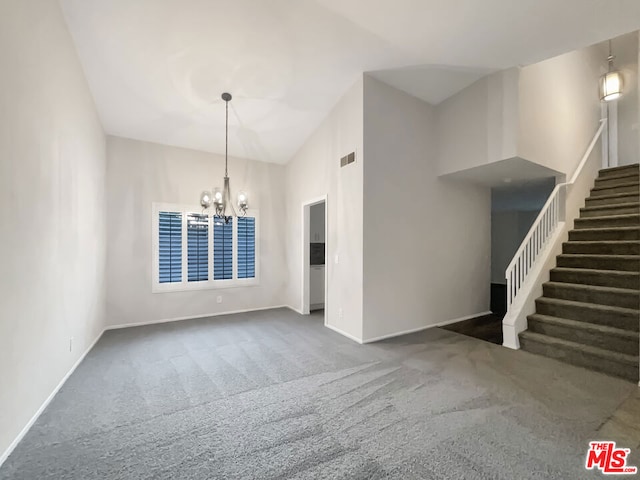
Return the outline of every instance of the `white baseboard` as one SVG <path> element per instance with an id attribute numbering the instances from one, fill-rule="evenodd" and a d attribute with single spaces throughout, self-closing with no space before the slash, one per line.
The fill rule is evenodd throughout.
<path id="1" fill-rule="evenodd" d="M 237 314 L 276 309 L 281 308 L 288 308 L 293 309 L 292 307 L 285 305 L 280 305 L 276 306 L 272 306 L 249 309 L 237 310 L 212 313 L 170 318 L 153 320 L 142 322 L 123 324 L 106 326 L 105 330 L 112 330 L 158 324 L 198 319 L 203 318 Z"/>
<path id="2" fill-rule="evenodd" d="M 418 332 L 432 328 L 440 327 L 459 322 L 482 316 L 491 314 L 491 311 L 487 311 L 458 318 L 445 321 L 430 325 L 420 327 L 413 329 L 397 332 L 372 338 L 364 340 L 361 343 L 365 344 L 372 343 L 383 340 L 396 337 Z"/>
<path id="3" fill-rule="evenodd" d="M 99 340 L 105 331 L 103 329 L 96 338 L 69 370 L 36 412 L 18 435 L 4 452 L 0 456 L 0 468 L 9 456 L 35 423 L 39 417 L 75 370 L 76 369 Z"/>
<path id="4" fill-rule="evenodd" d="M 338 328 L 329 324 L 325 324 L 326 327 L 334 331 L 339 334 L 348 338 L 353 341 L 357 342 L 359 344 L 363 344 L 364 342 L 360 339 L 350 334 L 349 334 Z"/>

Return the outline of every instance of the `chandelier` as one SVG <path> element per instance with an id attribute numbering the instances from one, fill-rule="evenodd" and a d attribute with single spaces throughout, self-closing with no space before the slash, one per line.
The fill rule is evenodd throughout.
<path id="1" fill-rule="evenodd" d="M 237 204 L 239 215 L 231 200 L 230 183 L 228 173 L 228 114 L 229 102 L 232 98 L 231 94 L 224 92 L 221 97 L 225 102 L 226 108 L 225 137 L 225 174 L 223 182 L 223 189 L 215 188 L 213 194 L 209 191 L 202 191 L 200 198 L 200 203 L 203 208 L 203 211 L 209 209 L 213 204 L 214 218 L 220 221 L 224 220 L 225 223 L 229 223 L 233 217 L 241 217 L 245 216 L 248 206 L 248 198 L 245 192 L 240 192 L 237 197 Z"/>

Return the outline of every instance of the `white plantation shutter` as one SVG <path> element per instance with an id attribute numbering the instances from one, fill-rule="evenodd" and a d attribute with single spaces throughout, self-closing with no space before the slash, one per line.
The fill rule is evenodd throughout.
<path id="1" fill-rule="evenodd" d="M 209 233 L 209 219 L 208 215 L 194 214 L 187 215 L 187 247 L 188 282 L 207 281 L 209 277 L 208 273 Z"/>
<path id="2" fill-rule="evenodd" d="M 214 217 L 213 238 L 213 254 L 214 280 L 231 280 L 233 277 L 233 218 L 228 218 L 226 223 L 224 219 L 219 219 Z"/>
<path id="3" fill-rule="evenodd" d="M 182 214 L 178 212 L 159 212 L 159 219 L 158 246 L 159 250 L 158 254 L 159 262 L 159 283 L 173 283 L 182 281 Z"/>
<path id="4" fill-rule="evenodd" d="M 237 234 L 238 279 L 255 278 L 255 218 L 251 217 L 238 218 Z"/>

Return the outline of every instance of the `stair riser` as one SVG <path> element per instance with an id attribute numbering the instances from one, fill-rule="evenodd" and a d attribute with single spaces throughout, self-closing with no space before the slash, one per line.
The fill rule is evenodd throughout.
<path id="1" fill-rule="evenodd" d="M 636 229 L 630 230 L 607 230 L 591 232 L 592 231 L 574 230 L 569 232 L 569 241 L 596 241 L 619 240 L 640 240 L 640 228 Z"/>
<path id="2" fill-rule="evenodd" d="M 585 352 L 553 345 L 543 344 L 529 339 L 521 338 L 520 342 L 523 349 L 529 352 L 563 361 L 567 363 L 621 378 L 634 382 L 638 382 L 638 365 L 631 365 L 619 363 L 612 360 L 602 358 Z"/>
<path id="3" fill-rule="evenodd" d="M 619 217 L 589 218 L 576 218 L 574 224 L 576 229 L 595 228 L 618 227 L 633 227 L 640 226 L 640 218 L 637 214 L 632 216 L 619 218 Z"/>
<path id="4" fill-rule="evenodd" d="M 596 179 L 594 184 L 595 188 L 608 188 L 626 184 L 631 183 L 638 183 L 640 179 L 638 174 L 636 173 L 626 176 L 621 176 L 618 178 L 600 178 Z"/>
<path id="5" fill-rule="evenodd" d="M 552 270 L 550 276 L 551 281 L 578 284 L 602 286 L 613 287 L 617 288 L 640 289 L 640 275 L 636 274 L 627 276 L 595 273 L 587 272 L 583 273 L 571 272 L 567 272 Z"/>
<path id="6" fill-rule="evenodd" d="M 528 330 L 537 333 L 574 342 L 592 346 L 615 352 L 633 355 L 637 355 L 640 347 L 637 337 L 635 340 L 611 335 L 603 336 L 597 332 L 592 332 L 561 325 L 551 324 L 530 319 L 528 322 Z"/>
<path id="7" fill-rule="evenodd" d="M 597 244 L 584 244 L 568 242 L 563 244 L 563 253 L 568 254 L 589 254 L 612 255 L 640 255 L 640 243 L 618 244 L 609 244 L 605 243 Z"/>
<path id="8" fill-rule="evenodd" d="M 569 257 L 559 256 L 557 259 L 557 267 L 582 268 L 602 270 L 610 270 L 629 271 L 636 272 L 640 271 L 640 259 L 631 261 L 625 258 L 607 258 L 595 256 L 587 258 L 581 257 Z"/>
<path id="9" fill-rule="evenodd" d="M 586 207 L 591 207 L 609 205 L 616 205 L 628 203 L 633 203 L 638 202 L 639 197 L 636 193 L 631 193 L 623 196 L 618 197 L 610 198 L 591 197 L 586 199 L 585 204 Z"/>
<path id="10" fill-rule="evenodd" d="M 599 173 L 599 178 L 603 179 L 608 177 L 617 176 L 629 175 L 639 173 L 640 169 L 639 169 L 638 165 L 634 165 L 630 166 L 626 166 L 614 169 L 602 170 Z"/>
<path id="11" fill-rule="evenodd" d="M 619 194 L 626 193 L 633 193 L 638 195 L 640 191 L 638 184 L 632 184 L 630 185 L 624 185 L 607 188 L 597 189 L 595 188 L 591 190 L 591 198 L 599 196 Z"/>
<path id="12" fill-rule="evenodd" d="M 591 210 L 581 209 L 580 214 L 580 218 L 589 218 L 594 217 L 614 215 L 631 214 L 635 214 L 640 213 L 640 206 L 636 205 L 630 205 L 632 206 L 606 208 L 606 209 Z"/>
<path id="13" fill-rule="evenodd" d="M 547 303 L 543 303 L 536 300 L 536 312 L 540 314 L 573 320 L 583 321 L 597 324 L 610 326 L 630 331 L 639 331 L 639 320 L 637 316 L 615 313 L 605 313 L 596 310 L 570 305 L 552 305 Z"/>
<path id="14" fill-rule="evenodd" d="M 640 292 L 623 293 L 603 292 L 594 290 L 578 289 L 562 286 L 544 284 L 543 287 L 544 296 L 548 298 L 552 298 L 610 306 L 615 306 L 625 308 L 640 309 Z"/>

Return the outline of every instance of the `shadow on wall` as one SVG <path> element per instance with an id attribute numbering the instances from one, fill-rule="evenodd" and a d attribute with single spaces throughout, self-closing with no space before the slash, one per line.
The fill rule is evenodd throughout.
<path id="1" fill-rule="evenodd" d="M 492 188 L 491 237 L 491 308 L 494 313 L 506 313 L 506 288 L 505 271 L 510 262 L 551 193 L 556 183 L 555 177 L 551 177 Z"/>

